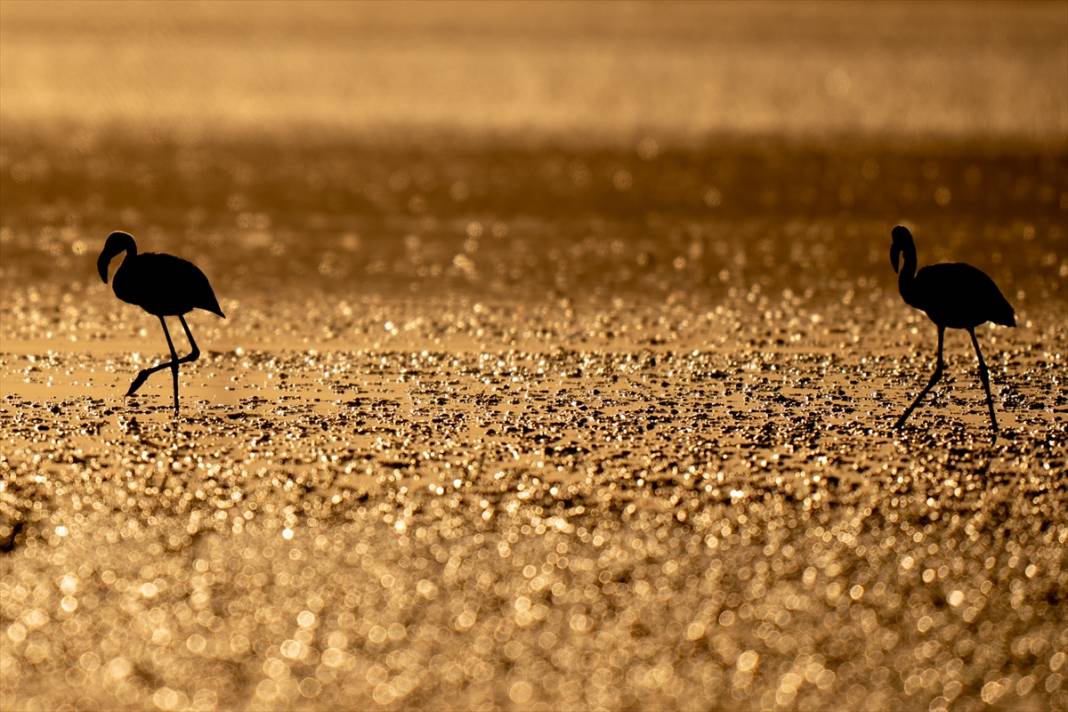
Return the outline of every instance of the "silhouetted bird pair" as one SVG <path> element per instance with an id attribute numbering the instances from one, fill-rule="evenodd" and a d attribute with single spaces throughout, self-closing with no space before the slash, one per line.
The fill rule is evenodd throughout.
<path id="1" fill-rule="evenodd" d="M 922 399 L 940 379 L 944 368 L 943 345 L 945 328 L 955 328 L 968 330 L 978 358 L 980 379 L 985 390 L 994 436 L 998 430 L 987 370 L 974 329 L 987 321 L 1007 326 L 1016 326 L 1013 309 L 992 280 L 977 268 L 961 263 L 936 264 L 917 270 L 917 255 L 912 235 L 906 227 L 898 226 L 892 229 L 891 264 L 899 276 L 899 290 L 906 303 L 925 312 L 938 328 L 938 339 L 936 367 L 929 381 L 894 425 L 900 428 Z M 117 297 L 159 317 L 171 354 L 171 360 L 140 371 L 125 395 L 133 395 L 151 374 L 168 367 L 172 370 L 175 414 L 179 411 L 178 384 L 178 366 L 198 359 L 199 351 L 183 315 L 198 307 L 224 317 L 206 275 L 192 263 L 166 254 L 138 254 L 133 237 L 125 232 L 113 232 L 98 259 L 98 270 L 104 282 L 108 281 L 108 265 L 116 255 L 125 252 L 126 256 L 113 278 L 113 288 Z M 192 349 L 186 357 L 178 358 L 165 321 L 165 316 L 178 316 Z"/>

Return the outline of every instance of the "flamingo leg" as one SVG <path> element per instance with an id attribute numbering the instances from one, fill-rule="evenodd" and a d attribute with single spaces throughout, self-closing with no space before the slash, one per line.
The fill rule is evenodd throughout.
<path id="1" fill-rule="evenodd" d="M 938 339 L 936 368 L 928 383 L 920 392 L 912 403 L 899 418 L 895 425 L 895 428 L 901 428 L 909 416 L 920 403 L 923 398 L 936 384 L 940 379 L 942 375 L 944 367 L 943 352 L 944 334 L 945 328 L 938 325 Z"/>
<path id="2" fill-rule="evenodd" d="M 195 361 L 199 357 L 200 352 L 198 347 L 184 318 L 184 315 L 179 315 L 179 319 L 192 349 L 190 353 L 180 359 L 178 363 L 185 363 Z"/>
<path id="3" fill-rule="evenodd" d="M 998 431 L 998 425 L 996 419 L 994 406 L 990 388 L 988 370 L 983 358 L 978 341 L 973 329 L 968 329 L 969 333 L 978 358 L 980 380 L 984 386 L 990 418 L 995 437 Z"/>
<path id="4" fill-rule="evenodd" d="M 127 397 L 134 394 L 152 374 L 166 368 L 171 368 L 174 388 L 175 411 L 178 412 L 178 366 L 182 363 L 194 361 L 199 357 L 199 350 L 182 315 L 178 315 L 192 347 L 192 351 L 186 357 L 178 358 L 164 318 L 160 318 L 171 355 L 171 360 L 156 365 L 147 369 L 142 370 L 131 384 L 126 394 Z"/>
<path id="5" fill-rule="evenodd" d="M 177 415 L 179 411 L 178 378 L 179 366 L 178 356 L 165 321 L 164 316 L 160 318 L 171 355 L 170 367 L 172 373 L 175 415 Z"/>

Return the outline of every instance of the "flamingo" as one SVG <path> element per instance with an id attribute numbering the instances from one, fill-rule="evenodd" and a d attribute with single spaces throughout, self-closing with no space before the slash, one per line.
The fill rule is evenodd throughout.
<path id="1" fill-rule="evenodd" d="M 993 280 L 981 270 L 965 263 L 943 263 L 926 266 L 917 272 L 917 254 L 912 234 L 904 226 L 895 226 L 892 231 L 890 262 L 895 271 L 899 273 L 899 291 L 906 304 L 925 312 L 937 328 L 938 337 L 936 366 L 930 380 L 896 422 L 895 428 L 900 428 L 922 399 L 941 378 L 944 366 L 943 355 L 944 332 L 946 328 L 964 329 L 968 331 L 978 359 L 979 376 L 985 390 L 993 433 L 996 440 L 998 428 L 989 382 L 988 372 L 974 329 L 987 321 L 1004 326 L 1016 327 L 1014 311 Z M 904 266 L 900 266 L 900 257 L 904 254 Z"/>
<path id="2" fill-rule="evenodd" d="M 162 326 L 172 359 L 140 371 L 125 395 L 132 396 L 153 373 L 169 367 L 172 373 L 175 415 L 179 413 L 178 370 L 180 364 L 195 361 L 201 354 L 183 315 L 198 307 L 225 318 L 210 284 L 203 272 L 192 263 L 172 255 L 152 253 L 138 254 L 133 236 L 125 232 L 117 231 L 109 235 L 97 261 L 98 272 L 104 283 L 108 283 L 108 270 L 111 260 L 122 252 L 126 255 L 114 275 L 112 284 L 115 295 L 122 301 L 139 306 L 147 312 L 158 317 Z M 179 359 L 165 320 L 165 316 L 178 316 L 192 350 L 185 356 Z"/>

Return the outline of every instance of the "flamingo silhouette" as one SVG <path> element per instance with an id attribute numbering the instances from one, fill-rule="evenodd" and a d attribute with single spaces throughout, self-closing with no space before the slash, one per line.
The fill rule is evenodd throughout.
<path id="1" fill-rule="evenodd" d="M 104 283 L 108 283 L 108 268 L 112 258 L 125 251 L 125 256 L 113 279 L 113 291 L 120 300 L 139 306 L 147 312 L 159 318 L 170 350 L 171 360 L 140 371 L 125 395 L 132 396 L 153 373 L 168 367 L 172 370 L 175 415 L 179 413 L 178 370 L 180 364 L 194 361 L 201 355 L 184 317 L 191 310 L 200 308 L 225 318 L 207 278 L 201 270 L 192 263 L 171 255 L 151 253 L 139 254 L 133 237 L 128 233 L 117 231 L 109 235 L 97 261 L 98 271 Z M 192 349 L 188 355 L 179 359 L 165 320 L 165 316 L 178 316 Z"/>
<path id="2" fill-rule="evenodd" d="M 947 327 L 968 330 L 978 359 L 979 376 L 985 390 L 988 408 L 995 439 L 998 429 L 987 370 L 974 329 L 987 321 L 1010 327 L 1016 326 L 1014 311 L 993 280 L 981 270 L 965 263 L 945 263 L 926 266 L 917 272 L 917 255 L 912 233 L 901 225 L 892 229 L 890 260 L 895 272 L 899 272 L 899 291 L 906 304 L 925 312 L 938 329 L 937 361 L 935 370 L 928 383 L 896 422 L 895 428 L 900 428 L 922 399 L 941 378 L 944 366 L 943 355 L 944 332 Z M 901 254 L 904 254 L 904 264 L 899 271 Z"/>

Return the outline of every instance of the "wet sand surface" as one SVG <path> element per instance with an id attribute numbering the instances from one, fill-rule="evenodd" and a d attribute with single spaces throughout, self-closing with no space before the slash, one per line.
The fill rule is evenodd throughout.
<path id="1" fill-rule="evenodd" d="M 463 148 L 451 151 L 223 144 L 207 149 L 100 137 L 86 161 L 69 159 L 79 146 L 32 136 L 5 145 L 3 259 L 0 539 L 3 695 L 13 709 L 662 708 L 1046 709 L 1065 707 L 1068 506 L 1065 374 L 1065 157 L 1059 153 L 981 149 L 828 150 L 748 141 L 685 151 Z M 958 331 L 948 338 L 949 375 L 899 434 L 889 427 L 933 368 L 934 327 L 900 301 L 887 259 L 888 229 L 905 201 L 924 262 L 961 256 L 991 271 L 1018 310 L 1019 329 L 982 328 L 1003 435 L 993 445 L 970 345 Z M 166 348 L 154 318 L 117 301 L 94 274 L 95 255 L 117 212 L 146 248 L 193 256 L 215 282 L 227 320 L 198 312 L 189 319 L 204 356 L 182 369 L 183 416 L 173 419 L 166 371 L 124 401 L 126 384 Z M 323 166 L 317 191 L 285 189 L 301 164 Z"/>
<path id="2" fill-rule="evenodd" d="M 402 14 L 364 7 L 357 23 L 335 3 L 317 4 L 295 25 L 280 4 L 249 13 L 243 4 L 93 6 L 3 3 L 0 64 L 0 708 L 14 710 L 657 709 L 1068 710 L 1068 394 L 1068 172 L 1063 5 L 875 6 L 626 5 L 606 27 L 596 5 L 426 5 Z M 1016 309 L 1019 328 L 980 328 L 1002 432 L 994 443 L 968 337 L 949 332 L 946 376 L 900 432 L 890 427 L 934 369 L 935 327 L 901 301 L 888 260 L 891 226 L 912 227 L 921 263 L 965 260 L 991 274 Z M 141 248 L 191 258 L 210 276 L 227 319 L 196 311 L 188 318 L 203 355 L 181 369 L 182 417 L 172 417 L 170 376 L 157 373 L 133 399 L 122 396 L 137 373 L 167 352 L 157 319 L 115 299 L 94 268 L 107 233 L 130 230 Z"/>

